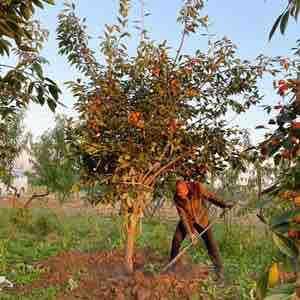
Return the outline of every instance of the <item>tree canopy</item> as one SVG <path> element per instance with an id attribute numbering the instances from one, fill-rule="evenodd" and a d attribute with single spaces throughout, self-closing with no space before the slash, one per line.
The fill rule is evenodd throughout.
<path id="1" fill-rule="evenodd" d="M 194 55 L 186 55 L 181 53 L 185 37 L 194 32 L 198 27 L 205 26 L 207 17 L 201 17 L 202 1 L 186 1 L 177 20 L 183 24 L 182 38 L 178 50 L 174 53 L 166 42 L 157 43 L 149 39 L 142 28 L 140 41 L 135 55 L 131 57 L 127 52 L 126 39 L 131 36 L 127 30 L 130 4 L 129 0 L 121 0 L 117 24 L 106 26 L 100 49 L 105 63 L 98 63 L 95 51 L 89 48 L 85 22 L 75 15 L 75 5 L 66 5 L 65 9 L 59 16 L 59 25 L 57 30 L 60 53 L 66 56 L 71 65 L 78 69 L 84 77 L 68 83 L 77 101 L 75 105 L 81 119 L 74 126 L 72 142 L 76 151 L 82 155 L 88 155 L 96 159 L 93 178 L 110 186 L 108 196 L 111 201 L 121 199 L 123 212 L 128 228 L 127 259 L 130 261 L 135 226 L 152 197 L 152 192 L 160 178 L 172 173 L 183 175 L 190 167 L 191 162 L 195 165 L 205 163 L 212 168 L 224 168 L 226 163 L 237 164 L 239 160 L 238 150 L 243 131 L 229 125 L 226 118 L 228 112 L 242 113 L 261 100 L 257 84 L 262 75 L 272 69 L 270 59 L 261 55 L 253 62 L 240 59 L 236 53 L 236 46 L 226 38 L 219 40 L 210 40 L 207 51 L 197 50 Z M 192 169 L 196 176 L 197 167 Z"/>
<path id="2" fill-rule="evenodd" d="M 6 0 L 0 2 L 0 55 L 3 56 L 15 57 L 17 61 L 16 65 L 12 65 L 0 63 L 0 125 L 1 145 L 0 151 L 1 163 L 1 173 L 11 174 L 11 156 L 18 154 L 19 148 L 13 146 L 18 144 L 17 140 L 11 142 L 15 135 L 11 133 L 12 128 L 18 127 L 20 122 L 20 117 L 31 102 L 37 103 L 41 105 L 47 104 L 53 112 L 60 101 L 58 101 L 60 90 L 55 82 L 43 73 L 43 65 L 48 61 L 39 55 L 44 42 L 48 36 L 48 31 L 42 28 L 39 22 L 33 19 L 36 8 L 44 8 L 44 4 L 54 4 L 53 0 L 38 0 L 26 1 L 20 0 L 12 1 Z M 5 170 L 6 166 L 10 168 Z"/>

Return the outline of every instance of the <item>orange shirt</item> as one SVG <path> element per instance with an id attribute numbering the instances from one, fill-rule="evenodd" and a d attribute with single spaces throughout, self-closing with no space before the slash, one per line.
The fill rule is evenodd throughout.
<path id="1" fill-rule="evenodd" d="M 211 202 L 216 205 L 225 209 L 226 205 L 222 202 L 224 201 L 219 200 L 215 194 L 208 191 L 204 185 L 199 182 L 183 181 L 178 181 L 176 186 L 186 184 L 188 189 L 188 193 L 187 197 L 179 196 L 177 191 L 174 198 L 174 199 L 177 210 L 179 215 L 184 222 L 187 222 L 191 229 L 193 228 L 193 224 L 196 223 L 204 228 L 209 225 L 208 214 L 207 201 Z"/>

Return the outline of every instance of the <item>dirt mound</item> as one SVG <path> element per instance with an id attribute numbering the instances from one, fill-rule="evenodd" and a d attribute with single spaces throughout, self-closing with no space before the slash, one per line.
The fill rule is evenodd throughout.
<path id="1" fill-rule="evenodd" d="M 124 300 L 129 299 L 144 300 L 167 299 L 189 299 L 199 288 L 199 283 L 208 276 L 208 271 L 207 267 L 192 266 L 192 264 L 185 262 L 179 262 L 175 269 L 164 274 L 159 274 L 151 269 L 152 266 L 162 266 L 166 261 L 161 257 L 156 256 L 149 251 L 137 251 L 134 261 L 136 271 L 131 275 L 126 274 L 123 264 L 123 252 L 116 251 L 92 253 L 70 252 L 65 252 L 50 258 L 38 264 L 44 271 L 40 279 L 29 286 L 18 288 L 19 292 L 25 293 L 31 291 L 36 288 L 45 288 L 51 286 L 60 286 L 62 288 L 56 299 L 61 300 L 70 299 L 105 299 Z"/>

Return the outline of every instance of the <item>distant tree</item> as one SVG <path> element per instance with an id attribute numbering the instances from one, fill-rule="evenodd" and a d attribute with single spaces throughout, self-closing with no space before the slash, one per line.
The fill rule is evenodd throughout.
<path id="1" fill-rule="evenodd" d="M 54 81 L 44 75 L 42 65 L 48 61 L 38 55 L 41 49 L 44 41 L 48 35 L 48 31 L 41 28 L 40 24 L 33 19 L 34 13 L 36 8 L 43 8 L 43 3 L 53 4 L 53 0 L 17 0 L 11 1 L 5 0 L 0 2 L 0 56 L 14 56 L 17 61 L 16 65 L 11 65 L 0 63 L 0 157 L 1 161 L 0 170 L 2 181 L 5 175 L 11 178 L 12 165 L 16 156 L 19 152 L 19 143 L 18 136 L 24 111 L 30 102 L 42 104 L 47 103 L 52 111 L 57 107 L 60 90 Z"/>
<path id="2" fill-rule="evenodd" d="M 66 143 L 65 136 L 66 117 L 57 115 L 55 128 L 47 131 L 40 137 L 38 141 L 32 143 L 30 147 L 30 151 L 32 158 L 32 162 L 33 166 L 31 171 L 27 173 L 31 185 L 36 186 L 40 186 L 46 188 L 48 192 L 56 194 L 61 201 L 65 201 L 70 195 L 74 186 L 78 181 L 78 172 L 79 172 L 76 161 L 71 157 Z"/>
<path id="3" fill-rule="evenodd" d="M 31 100 L 42 105 L 46 102 L 53 111 L 57 104 L 60 91 L 55 82 L 49 78 L 45 77 L 43 73 L 42 65 L 48 61 L 38 55 L 41 49 L 44 41 L 48 35 L 48 31 L 43 29 L 38 22 L 33 19 L 34 14 L 36 7 L 43 8 L 43 3 L 54 4 L 53 0 L 31 0 L 27 1 L 17 0 L 15 1 L 1 1 L 0 6 L 0 55 L 6 55 L 10 56 L 13 53 L 17 58 L 17 65 L 15 66 L 0 63 L 0 118 L 3 119 L 9 114 L 17 110 L 21 107 L 26 107 Z"/>
<path id="4" fill-rule="evenodd" d="M 15 162 L 23 148 L 26 146 L 26 137 L 24 134 L 24 125 L 23 127 L 24 112 L 19 112 L 12 118 L 7 119 L 5 123 L 0 123 L 0 181 L 6 185 L 9 188 L 16 190 L 13 185 L 14 175 L 14 170 Z"/>
<path id="5" fill-rule="evenodd" d="M 36 49 L 30 46 L 29 42 L 34 40 L 33 33 L 31 29 L 28 25 L 32 20 L 36 8 L 44 8 L 44 3 L 50 4 L 54 4 L 54 0 L 29 0 L 25 1 L 21 0 L 15 0 L 13 1 L 5 0 L 0 2 L 0 17 L 1 21 L 0 32 L 0 55 L 7 54 L 8 56 L 13 45 L 14 42 L 18 49 L 26 51 L 33 51 Z"/>

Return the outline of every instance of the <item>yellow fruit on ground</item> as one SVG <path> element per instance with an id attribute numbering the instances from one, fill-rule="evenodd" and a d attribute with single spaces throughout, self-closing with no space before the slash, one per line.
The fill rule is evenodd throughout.
<path id="1" fill-rule="evenodd" d="M 278 283 L 280 278 L 280 274 L 279 270 L 278 263 L 274 262 L 276 263 L 273 263 L 269 270 L 268 279 L 268 286 L 272 288 L 273 287 Z"/>

